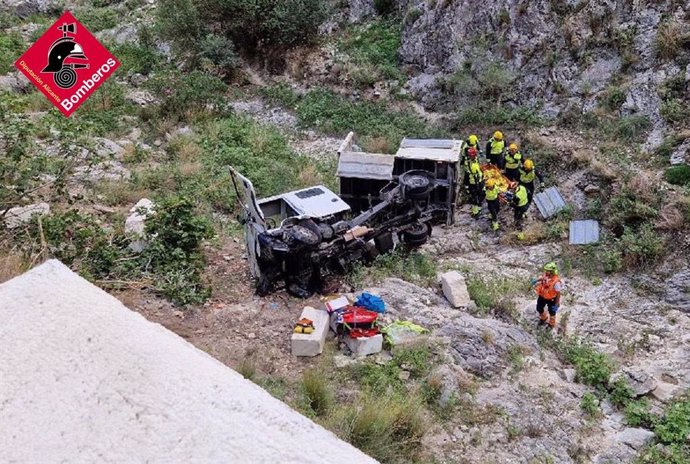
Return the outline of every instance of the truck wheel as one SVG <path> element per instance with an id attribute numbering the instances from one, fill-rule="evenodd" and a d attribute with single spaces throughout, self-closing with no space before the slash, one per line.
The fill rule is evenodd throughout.
<path id="1" fill-rule="evenodd" d="M 415 222 L 405 229 L 403 234 L 404 240 L 407 243 L 411 241 L 418 241 L 423 239 L 425 242 L 429 234 L 428 233 L 428 228 L 426 224 L 419 222 Z"/>
<path id="2" fill-rule="evenodd" d="M 285 233 L 287 240 L 291 243 L 300 243 L 306 245 L 312 246 L 317 245 L 320 241 L 319 236 L 314 232 L 303 226 L 295 225 L 286 230 Z"/>
<path id="3" fill-rule="evenodd" d="M 429 172 L 421 170 L 414 170 L 403 173 L 399 178 L 399 182 L 403 187 L 405 197 L 412 199 L 420 199 L 426 197 L 433 188 L 433 175 Z"/>

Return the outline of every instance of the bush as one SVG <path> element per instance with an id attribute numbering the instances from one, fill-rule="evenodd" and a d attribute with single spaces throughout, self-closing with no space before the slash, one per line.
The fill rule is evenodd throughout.
<path id="1" fill-rule="evenodd" d="M 401 39 L 401 24 L 381 21 L 371 23 L 366 26 L 356 28 L 340 43 L 340 49 L 350 57 L 353 64 L 361 70 L 369 70 L 364 83 L 360 78 L 360 83 L 370 84 L 383 79 L 392 79 L 403 80 L 403 75 L 397 67 L 397 57 Z"/>
<path id="2" fill-rule="evenodd" d="M 163 98 L 159 111 L 163 116 L 179 120 L 188 120 L 195 112 L 206 111 L 208 106 L 213 106 L 217 109 L 221 98 L 227 87 L 220 79 L 195 70 L 188 74 L 184 74 L 177 72 L 170 72 L 158 75 L 146 83 L 151 87 Z"/>
<path id="3" fill-rule="evenodd" d="M 634 397 L 634 393 L 626 378 L 621 376 L 613 382 L 613 384 L 609 386 L 609 398 L 614 406 L 620 408 L 624 408 L 631 402 Z"/>
<path id="4" fill-rule="evenodd" d="M 613 363 L 609 357 L 604 354 L 597 351 L 589 342 L 576 338 L 569 338 L 561 344 L 560 349 L 566 361 L 570 363 L 575 367 L 578 380 L 585 384 L 592 386 L 605 392 L 613 369 Z"/>
<path id="5" fill-rule="evenodd" d="M 355 403 L 345 406 L 336 425 L 339 436 L 381 462 L 406 462 L 413 461 L 420 451 L 422 437 L 425 431 L 420 402 L 413 395 L 381 395 L 363 394 Z"/>
<path id="6" fill-rule="evenodd" d="M 628 402 L 624 409 L 624 413 L 627 424 L 632 427 L 642 427 L 650 429 L 652 430 L 657 419 L 649 410 L 650 405 L 648 399 L 642 399 Z"/>
<path id="7" fill-rule="evenodd" d="M 374 7 L 377 13 L 382 16 L 391 15 L 395 12 L 396 5 L 395 4 L 395 0 L 374 0 Z"/>
<path id="8" fill-rule="evenodd" d="M 672 184 L 677 185 L 690 186 L 690 166 L 686 165 L 678 165 L 668 168 L 664 174 L 666 181 Z"/>
<path id="9" fill-rule="evenodd" d="M 327 381 L 323 373 L 313 370 L 307 370 L 303 373 L 302 380 L 302 390 L 309 408 L 318 416 L 322 416 L 326 415 L 332 406 L 333 400 L 333 395 L 328 386 Z"/>
<path id="10" fill-rule="evenodd" d="M 599 405 L 599 401 L 595 394 L 588 392 L 583 395 L 580 404 L 580 408 L 590 417 L 597 417 L 600 412 Z"/>
<path id="11" fill-rule="evenodd" d="M 645 223 L 636 230 L 626 228 L 624 233 L 620 239 L 620 248 L 624 261 L 628 266 L 639 267 L 654 263 L 662 256 L 665 249 L 665 239 L 654 230 L 651 224 Z"/>
<path id="12" fill-rule="evenodd" d="M 690 399 L 686 398 L 681 398 L 673 403 L 666 411 L 655 427 L 654 431 L 658 439 L 663 443 L 671 445 L 674 444 L 682 445 L 687 442 L 687 438 L 690 434 Z"/>
<path id="13" fill-rule="evenodd" d="M 521 290 L 521 282 L 505 278 L 500 278 L 488 279 L 479 275 L 472 275 L 467 278 L 467 288 L 471 299 L 476 303 L 478 308 L 484 312 L 499 309 L 505 305 L 505 299 Z"/>
<path id="14" fill-rule="evenodd" d="M 651 126 L 651 122 L 647 116 L 639 115 L 627 116 L 620 119 L 614 129 L 614 134 L 621 138 L 637 141 L 641 140 Z"/>
<path id="15" fill-rule="evenodd" d="M 654 45 L 657 56 L 664 60 L 672 60 L 683 54 L 686 46 L 690 40 L 690 35 L 686 30 L 685 26 L 681 23 L 676 21 L 669 21 L 658 26 L 657 34 Z"/>
<path id="16" fill-rule="evenodd" d="M 20 35 L 14 33 L 10 34 L 4 34 L 0 35 L 0 75 L 6 74 L 14 68 L 13 63 L 24 51 L 25 45 Z"/>
<path id="17" fill-rule="evenodd" d="M 75 13 L 81 23 L 93 33 L 103 30 L 113 28 L 117 26 L 119 17 L 115 9 L 103 7 L 105 8 L 88 8 L 79 10 Z"/>

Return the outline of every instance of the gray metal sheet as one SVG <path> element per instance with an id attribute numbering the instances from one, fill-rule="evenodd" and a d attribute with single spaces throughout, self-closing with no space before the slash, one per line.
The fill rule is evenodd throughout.
<path id="1" fill-rule="evenodd" d="M 543 218 L 549 218 L 566 207 L 565 201 L 556 187 L 550 187 L 543 192 L 539 193 L 534 196 L 534 202 Z"/>
<path id="2" fill-rule="evenodd" d="M 337 176 L 340 177 L 365 179 L 388 180 L 392 180 L 393 166 L 395 159 L 393 155 L 379 154 L 373 154 L 361 152 L 345 152 L 340 155 L 338 162 Z"/>
<path id="3" fill-rule="evenodd" d="M 448 149 L 452 149 L 457 146 L 459 149 L 459 144 L 461 144 L 461 141 L 450 139 L 412 139 L 404 138 L 401 143 L 400 148 L 425 148 Z"/>
<path id="4" fill-rule="evenodd" d="M 593 220 L 583 220 L 579 221 L 570 221 L 570 231 L 569 236 L 570 244 L 584 244 L 597 243 L 599 240 L 599 232 L 600 230 L 598 221 Z"/>
<path id="5" fill-rule="evenodd" d="M 350 206 L 334 193 L 324 186 L 320 185 L 319 186 L 311 187 L 283 194 L 283 199 L 299 214 L 314 217 L 325 217 L 349 210 Z M 307 191 L 315 193 L 303 197 L 302 193 Z"/>

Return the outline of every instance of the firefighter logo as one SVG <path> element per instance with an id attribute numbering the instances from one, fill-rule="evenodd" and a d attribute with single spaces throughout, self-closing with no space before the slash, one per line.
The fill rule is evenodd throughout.
<path id="1" fill-rule="evenodd" d="M 41 73 L 53 73 L 53 78 L 56 85 L 61 88 L 68 89 L 74 86 L 77 81 L 77 73 L 74 69 L 88 69 L 89 65 L 85 62 L 88 60 L 84 53 L 82 46 L 69 34 L 76 35 L 77 28 L 76 23 L 62 24 L 57 29 L 62 31 L 62 37 L 55 41 L 50 48 L 48 55 L 48 63 Z"/>
<path id="2" fill-rule="evenodd" d="M 69 116 L 80 106 L 116 71 L 120 63 L 68 10 L 21 56 L 16 60 L 15 65 L 64 115 Z"/>

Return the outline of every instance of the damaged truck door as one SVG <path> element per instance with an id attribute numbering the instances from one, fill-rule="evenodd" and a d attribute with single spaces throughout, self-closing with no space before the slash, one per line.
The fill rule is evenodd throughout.
<path id="1" fill-rule="evenodd" d="M 323 185 L 297 190 L 258 200 L 251 182 L 234 168 L 229 168 L 238 198 L 242 206 L 241 221 L 244 226 L 248 258 L 251 272 L 257 283 L 257 294 L 264 295 L 276 290 L 282 283 L 291 294 L 304 298 L 323 289 L 325 276 L 347 272 L 355 262 L 371 262 L 380 254 L 392 251 L 398 243 L 410 248 L 424 244 L 431 232 L 432 224 L 451 223 L 454 202 L 449 200 L 455 186 L 449 179 L 448 170 L 444 169 L 442 179 L 438 179 L 439 172 L 417 169 L 380 176 L 379 190 L 367 192 L 366 206 L 361 196 L 338 196 Z M 392 169 L 394 163 L 385 163 Z M 434 166 L 439 160 L 433 159 Z"/>

